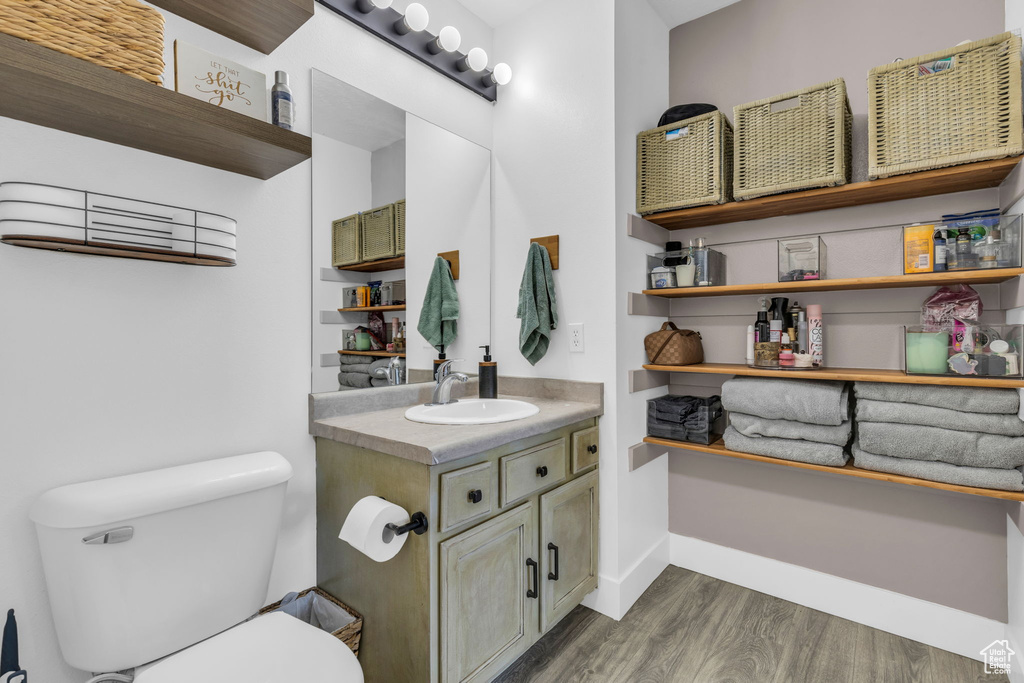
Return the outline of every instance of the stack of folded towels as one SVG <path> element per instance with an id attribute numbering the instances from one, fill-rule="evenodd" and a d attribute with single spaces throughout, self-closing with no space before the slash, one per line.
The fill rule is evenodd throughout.
<path id="1" fill-rule="evenodd" d="M 361 356 L 351 356 L 341 355 L 341 366 L 338 379 L 341 390 L 387 386 L 388 382 L 385 375 L 378 377 L 376 371 L 380 368 L 387 368 L 391 358 L 380 359 L 368 363 L 371 357 Z"/>
<path id="2" fill-rule="evenodd" d="M 851 438 L 849 388 L 846 383 L 812 380 L 765 379 L 738 377 L 724 383 L 722 393 L 722 404 L 730 413 L 730 425 L 724 433 L 725 446 L 730 450 L 801 462 L 831 466 L 843 466 L 849 457 L 844 450 Z"/>
<path id="3" fill-rule="evenodd" d="M 1024 422 L 1018 416 L 1020 404 L 1018 390 L 1005 389 L 872 383 L 857 382 L 855 386 L 857 439 L 853 446 L 854 464 L 860 468 L 960 485 L 1016 491 L 1024 491 Z"/>

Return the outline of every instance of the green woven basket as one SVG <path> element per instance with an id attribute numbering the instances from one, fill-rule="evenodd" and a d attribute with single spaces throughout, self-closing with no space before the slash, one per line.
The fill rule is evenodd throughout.
<path id="1" fill-rule="evenodd" d="M 396 253 L 395 236 L 395 204 L 390 204 L 363 213 L 361 218 L 362 230 L 362 260 L 370 261 L 394 257 Z"/>
<path id="2" fill-rule="evenodd" d="M 362 235 L 360 227 L 360 214 L 355 214 L 332 222 L 332 262 L 334 267 L 352 265 L 362 261 Z"/>

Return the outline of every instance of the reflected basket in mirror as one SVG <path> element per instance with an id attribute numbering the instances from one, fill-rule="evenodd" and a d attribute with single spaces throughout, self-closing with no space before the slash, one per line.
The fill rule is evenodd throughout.
<path id="1" fill-rule="evenodd" d="M 362 233 L 360 227 L 360 214 L 355 214 L 332 222 L 332 263 L 334 267 L 344 266 L 359 263 L 362 259 Z"/>
<path id="2" fill-rule="evenodd" d="M 364 213 L 361 218 L 362 232 L 362 260 L 369 261 L 392 257 L 396 256 L 395 235 L 395 204 L 389 204 Z"/>
<path id="3" fill-rule="evenodd" d="M 406 221 L 405 216 L 406 204 L 406 200 L 402 199 L 394 204 L 395 218 L 395 237 L 396 255 L 401 256 L 405 254 L 405 225 Z"/>

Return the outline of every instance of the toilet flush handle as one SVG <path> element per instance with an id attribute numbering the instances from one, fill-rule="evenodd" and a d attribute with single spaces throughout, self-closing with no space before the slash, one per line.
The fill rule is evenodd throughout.
<path id="1" fill-rule="evenodd" d="M 126 542 L 132 539 L 134 534 L 134 529 L 130 526 L 123 526 L 95 533 L 85 537 L 81 540 L 84 544 L 95 545 L 121 543 Z"/>

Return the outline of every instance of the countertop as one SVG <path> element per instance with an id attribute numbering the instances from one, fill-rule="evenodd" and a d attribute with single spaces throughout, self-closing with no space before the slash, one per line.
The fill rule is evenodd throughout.
<path id="1" fill-rule="evenodd" d="M 429 398 L 431 384 L 310 395 L 310 431 L 312 435 L 393 455 L 428 465 L 441 464 L 476 454 L 516 440 L 549 432 L 603 414 L 603 384 L 544 379 L 499 377 L 499 388 L 511 393 L 500 393 L 499 397 L 523 400 L 538 406 L 540 413 L 522 420 L 484 425 L 435 425 L 419 423 L 405 419 L 404 414 L 408 407 L 424 402 L 423 393 Z M 463 396 L 476 395 L 476 382 L 461 385 Z"/>

